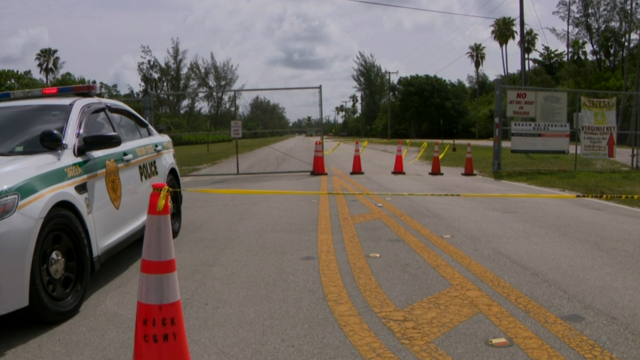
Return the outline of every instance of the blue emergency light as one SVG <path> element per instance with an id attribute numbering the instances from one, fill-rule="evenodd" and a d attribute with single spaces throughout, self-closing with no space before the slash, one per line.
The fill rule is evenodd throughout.
<path id="1" fill-rule="evenodd" d="M 99 86 L 92 84 L 86 84 L 82 85 L 78 85 L 55 87 L 51 87 L 39 89 L 21 90 L 0 93 L 0 101 L 7 100 L 14 100 L 32 98 L 39 98 L 52 96 L 69 95 L 96 95 L 99 91 Z"/>

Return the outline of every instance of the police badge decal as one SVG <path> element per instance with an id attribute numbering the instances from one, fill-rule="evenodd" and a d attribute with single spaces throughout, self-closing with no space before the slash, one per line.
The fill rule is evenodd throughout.
<path id="1" fill-rule="evenodd" d="M 121 203 L 122 191 L 118 165 L 114 159 L 106 161 L 106 172 L 105 181 L 107 190 L 112 203 L 116 209 L 119 209 Z"/>

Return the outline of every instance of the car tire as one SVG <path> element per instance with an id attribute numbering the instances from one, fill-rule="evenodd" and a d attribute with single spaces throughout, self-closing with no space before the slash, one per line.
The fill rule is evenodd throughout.
<path id="1" fill-rule="evenodd" d="M 171 203 L 171 207 L 170 214 L 172 233 L 174 239 L 176 239 L 179 234 L 181 229 L 182 217 L 182 212 L 181 208 L 182 202 L 182 195 L 180 191 L 170 191 Z M 173 174 L 169 174 L 166 183 L 172 190 L 181 188 L 177 179 Z"/>
<path id="2" fill-rule="evenodd" d="M 68 320 L 78 312 L 84 300 L 88 288 L 90 273 L 90 261 L 89 244 L 85 230 L 74 214 L 67 210 L 60 208 L 54 208 L 47 215 L 40 230 L 34 251 L 31 268 L 29 302 L 32 312 L 39 320 L 50 323 L 58 323 Z"/>

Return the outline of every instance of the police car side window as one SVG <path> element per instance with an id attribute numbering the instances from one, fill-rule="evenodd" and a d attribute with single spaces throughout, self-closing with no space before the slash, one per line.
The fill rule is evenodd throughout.
<path id="1" fill-rule="evenodd" d="M 150 136 L 146 128 L 140 127 L 134 119 L 124 112 L 117 112 L 111 111 L 110 116 L 114 122 L 118 132 L 121 137 L 123 142 L 131 141 Z"/>
<path id="2" fill-rule="evenodd" d="M 84 125 L 83 133 L 86 135 L 109 134 L 114 132 L 113 127 L 106 115 L 105 111 L 100 111 L 91 114 L 87 119 Z"/>

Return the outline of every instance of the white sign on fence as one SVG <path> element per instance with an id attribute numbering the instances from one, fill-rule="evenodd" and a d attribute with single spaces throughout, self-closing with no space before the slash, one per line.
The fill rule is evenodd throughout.
<path id="1" fill-rule="evenodd" d="M 231 137 L 234 138 L 242 138 L 242 121 L 237 120 L 233 120 L 232 122 L 231 120 Z"/>
<path id="2" fill-rule="evenodd" d="M 567 123 L 567 92 L 537 92 L 536 99 L 536 113 L 537 117 L 536 121 L 539 123 Z"/>
<path id="3" fill-rule="evenodd" d="M 511 90 L 507 90 L 507 117 L 534 118 L 536 117 L 536 91 Z"/>
<path id="4" fill-rule="evenodd" d="M 582 97 L 582 111 L 580 114 L 580 133 L 581 147 L 580 152 L 582 157 L 589 158 L 615 158 L 617 138 L 616 111 L 616 99 L 591 99 Z"/>
<path id="5" fill-rule="evenodd" d="M 560 124 L 545 124 L 529 122 L 513 122 L 511 125 L 511 153 L 545 153 L 549 154 L 560 153 L 564 154 L 569 153 L 570 137 L 570 128 L 568 123 Z"/>

